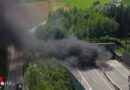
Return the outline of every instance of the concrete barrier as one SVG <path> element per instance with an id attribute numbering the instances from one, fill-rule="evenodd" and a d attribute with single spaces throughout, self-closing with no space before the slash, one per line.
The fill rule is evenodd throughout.
<path id="1" fill-rule="evenodd" d="M 78 90 L 85 90 L 85 89 L 76 78 L 68 69 L 68 71 L 72 80 L 72 84 L 75 89 Z"/>
<path id="2" fill-rule="evenodd" d="M 129 55 L 126 53 L 124 53 L 122 57 L 121 55 L 121 60 L 126 64 L 129 66 L 130 66 L 130 55 Z"/>

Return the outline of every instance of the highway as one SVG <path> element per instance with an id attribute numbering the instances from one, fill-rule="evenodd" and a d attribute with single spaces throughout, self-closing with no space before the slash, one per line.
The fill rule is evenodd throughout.
<path id="1" fill-rule="evenodd" d="M 44 21 L 42 22 L 31 29 L 29 31 L 33 34 L 34 34 L 38 27 L 41 26 L 45 25 L 47 22 L 48 21 Z"/>
<path id="2" fill-rule="evenodd" d="M 86 90 L 115 90 L 114 86 L 112 84 L 116 85 L 120 90 L 129 90 L 128 83 L 128 77 L 130 74 L 129 68 L 128 70 L 123 64 L 116 60 L 108 60 L 100 65 L 99 65 L 102 70 L 102 71 L 98 68 L 88 68 L 81 69 L 77 68 L 77 69 L 71 67 L 64 63 L 60 62 L 60 64 L 61 64 L 67 68 L 75 77 L 79 82 L 85 89 Z M 4 90 L 15 90 L 18 83 L 23 83 L 23 59 L 22 55 L 24 55 L 13 47 L 10 47 L 9 50 L 11 54 L 10 64 L 9 69 L 7 81 L 11 81 L 11 85 L 9 85 L 5 86 Z M 106 77 L 107 75 L 107 79 Z"/>
<path id="3" fill-rule="evenodd" d="M 66 63 L 62 64 L 62 65 L 66 67 L 75 77 L 81 84 L 85 89 L 86 90 L 116 90 L 114 86 L 112 85 L 114 85 L 120 89 L 118 90 L 129 90 L 128 83 L 128 77 L 130 74 L 130 73 L 129 69 L 125 67 L 122 63 L 116 60 L 107 60 L 104 62 L 100 65 L 99 64 L 100 69 L 98 68 L 94 68 L 78 69 L 73 69 L 65 64 Z"/>
<path id="4" fill-rule="evenodd" d="M 59 63 L 68 69 L 75 77 L 79 82 L 85 89 L 86 90 L 115 90 L 115 88 L 113 86 L 108 80 L 100 69 L 96 68 L 90 68 L 86 67 L 88 68 L 78 69 L 80 68 L 76 69 L 75 69 L 71 67 L 67 64 L 66 63 L 58 62 Z"/>
<path id="5" fill-rule="evenodd" d="M 9 49 L 9 51 L 11 55 L 9 56 L 11 56 L 10 59 L 10 63 L 8 75 L 7 80 L 8 82 L 12 82 L 8 84 L 10 85 L 6 85 L 4 88 L 4 90 L 16 90 L 16 85 L 20 83 L 22 83 L 22 85 L 24 80 L 23 79 L 23 61 L 24 57 L 23 59 L 24 56 L 21 55 L 23 55 L 21 51 L 16 50 L 14 46 L 10 46 Z M 46 21 L 44 21 L 41 23 L 29 30 L 31 33 L 34 33 L 35 31 L 38 27 L 38 26 L 46 24 Z"/>
<path id="6" fill-rule="evenodd" d="M 11 54 L 10 63 L 8 75 L 7 80 L 8 82 L 12 82 L 10 84 L 5 86 L 4 89 L 5 90 L 16 90 L 16 85 L 19 83 L 23 83 L 23 66 L 22 53 L 18 51 L 12 46 L 9 48 L 9 50 Z"/>
<path id="7" fill-rule="evenodd" d="M 15 11 L 15 6 L 13 10 L 12 8 L 12 12 L 8 12 L 8 13 L 11 17 L 15 17 L 15 19 L 28 28 L 29 28 L 29 31 L 31 31 L 31 33 L 34 33 L 35 29 L 40 25 L 43 25 L 47 22 L 43 20 L 46 20 L 48 16 L 48 2 L 45 1 L 45 2 L 26 3 L 23 4 L 23 3 L 20 5 L 27 9 L 28 13 L 25 12 L 21 12 L 21 10 L 17 9 Z M 10 46 L 12 47 L 9 47 L 10 55 L 11 53 L 10 57 L 11 55 L 10 61 L 9 70 L 7 78 L 7 80 L 9 83 L 9 85 L 6 85 L 4 88 L 4 90 L 16 90 L 16 85 L 19 83 L 23 83 L 23 61 L 24 61 L 23 59 L 22 52 L 15 49 L 14 46 Z M 32 28 L 33 26 L 35 28 Z M 30 30 L 31 27 L 32 29 Z M 29 14 L 28 16 L 27 14 L 28 14 Z M 31 16 L 29 15 L 32 14 L 31 15 Z M 31 17 L 27 17 L 29 16 Z M 43 21 L 45 22 L 42 22 Z"/>
<path id="8" fill-rule="evenodd" d="M 129 90 L 128 83 L 128 77 L 130 74 L 129 68 L 128 70 L 123 64 L 116 60 L 108 60 L 100 65 L 99 65 L 102 70 L 102 71 L 98 68 L 87 68 L 89 67 L 82 69 L 78 69 L 80 68 L 75 69 L 71 67 L 64 63 L 60 62 L 60 64 L 61 64 L 67 68 L 75 77 L 79 82 L 85 89 L 86 90 L 115 90 L 114 86 L 112 84 L 116 85 L 120 90 Z M 9 50 L 11 54 L 10 64 L 9 69 L 7 81 L 11 81 L 11 85 L 9 85 L 5 86 L 4 90 L 15 90 L 18 83 L 23 83 L 23 58 L 22 56 L 23 54 L 17 50 L 16 50 L 13 46 L 9 48 Z M 107 79 L 106 77 L 107 75 Z"/>
<path id="9" fill-rule="evenodd" d="M 89 70 L 84 70 L 86 71 L 82 70 L 79 70 L 80 75 L 84 77 L 81 77 L 85 79 L 83 80 L 86 80 L 87 85 L 88 83 L 89 90 L 114 90 L 114 88 L 105 77 L 102 72 L 98 69 L 91 69 Z"/>
<path id="10" fill-rule="evenodd" d="M 103 68 L 105 73 L 112 83 L 117 86 L 120 90 L 129 90 L 128 83 L 128 76 L 130 75 L 130 71 L 121 63 L 116 60 L 111 60 L 106 62 L 107 65 L 108 66 Z"/>

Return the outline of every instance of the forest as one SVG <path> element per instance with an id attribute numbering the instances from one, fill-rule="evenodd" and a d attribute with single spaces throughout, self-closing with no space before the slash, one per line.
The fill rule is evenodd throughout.
<path id="1" fill-rule="evenodd" d="M 58 9 L 55 13 L 51 14 L 49 14 L 49 17 L 46 24 L 44 26 L 40 26 L 36 31 L 35 34 L 38 39 L 45 40 L 54 40 L 68 38 L 66 37 L 73 36 L 78 37 L 78 39 L 90 42 L 113 42 L 118 44 L 122 46 L 124 46 L 126 52 L 129 52 L 129 48 L 130 42 L 129 44 L 130 32 L 130 6 L 126 6 L 121 4 L 120 6 L 110 5 L 103 5 L 105 6 L 99 5 L 94 5 L 90 8 L 86 9 L 77 9 L 76 7 L 70 10 Z"/>

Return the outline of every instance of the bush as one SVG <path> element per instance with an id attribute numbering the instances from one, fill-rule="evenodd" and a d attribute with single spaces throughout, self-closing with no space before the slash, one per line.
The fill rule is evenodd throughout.
<path id="1" fill-rule="evenodd" d="M 122 45 L 123 44 L 120 39 L 111 37 L 109 36 L 104 36 L 106 37 L 102 37 L 98 39 L 94 38 L 96 39 L 90 39 L 88 38 L 84 40 L 92 43 L 101 43 L 99 42 L 104 43 L 116 43 L 120 45 Z"/>
<path id="2" fill-rule="evenodd" d="M 100 3 L 100 1 L 97 1 L 93 3 L 93 6 L 99 5 Z"/>
<path id="3" fill-rule="evenodd" d="M 120 40 L 118 38 L 114 38 L 109 36 L 104 36 L 106 37 L 101 37 L 99 40 L 102 42 L 115 42 L 113 43 L 121 44 Z"/>
<path id="4" fill-rule="evenodd" d="M 42 74 L 40 68 L 36 65 L 29 65 L 31 66 L 27 68 L 25 75 L 25 81 L 27 84 L 29 88 L 29 90 L 36 90 L 38 85 L 41 84 L 42 80 L 41 82 L 42 78 L 42 76 L 41 78 Z"/>
<path id="5" fill-rule="evenodd" d="M 125 44 L 126 51 L 130 56 L 130 40 L 128 39 Z"/>
<path id="6" fill-rule="evenodd" d="M 115 20 L 110 18 L 103 16 L 105 15 L 100 14 L 95 11 L 91 10 L 83 10 L 75 8 L 68 11 L 63 10 L 65 9 L 60 9 L 56 11 L 56 12 L 49 16 L 49 18 L 47 22 L 44 26 L 40 26 L 38 29 L 35 33 L 38 39 L 48 40 L 51 39 L 62 39 L 67 37 L 71 35 L 73 36 L 77 36 L 79 39 L 92 38 L 99 38 L 108 35 L 112 37 L 114 37 L 119 25 L 118 24 Z"/>
<path id="7" fill-rule="evenodd" d="M 38 66 L 34 64 L 31 64 L 27 69 L 25 73 L 25 81 L 28 86 L 29 86 L 29 90 L 72 90 L 72 87 L 71 80 L 67 72 L 64 68 L 60 67 L 55 64 L 47 64 L 43 66 Z"/>
<path id="8" fill-rule="evenodd" d="M 128 44 L 126 49 L 128 54 L 130 55 L 130 44 Z"/>

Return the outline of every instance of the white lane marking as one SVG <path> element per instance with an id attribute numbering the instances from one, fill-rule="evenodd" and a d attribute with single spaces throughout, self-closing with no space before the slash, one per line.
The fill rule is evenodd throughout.
<path id="1" fill-rule="evenodd" d="M 78 70 L 81 76 L 87 85 L 88 85 L 89 89 L 89 90 L 93 90 L 92 89 L 84 77 L 80 70 Z"/>
<path id="2" fill-rule="evenodd" d="M 109 65 L 111 66 L 116 70 L 122 74 L 126 79 L 128 79 L 127 75 L 126 75 L 120 70 L 112 64 Z"/>
<path id="3" fill-rule="evenodd" d="M 99 76 L 101 75 L 95 70 L 99 77 L 101 77 L 101 79 L 102 79 L 111 90 L 113 90 L 109 84 L 102 78 L 104 77 Z"/>
<path id="4" fill-rule="evenodd" d="M 112 80 L 112 84 L 113 83 L 121 90 L 123 89 L 115 83 L 109 76 L 109 75 L 106 74 L 107 76 L 110 80 L 111 82 Z"/>
<path id="5" fill-rule="evenodd" d="M 120 74 L 124 76 L 126 80 L 124 81 L 128 82 L 128 79 L 126 75 L 122 72 L 120 72 L 122 71 L 117 68 L 113 68 L 118 71 L 119 71 Z M 122 86 L 125 86 L 123 87 L 128 86 L 128 83 Z"/>
<path id="6" fill-rule="evenodd" d="M 113 68 L 118 71 L 127 79 L 128 79 L 127 75 L 125 75 L 122 71 L 117 68 Z"/>
<path id="7" fill-rule="evenodd" d="M 122 75 L 126 77 L 128 80 L 128 76 L 119 69 L 117 69 L 119 68 L 115 66 L 115 64 L 110 63 L 110 66 L 114 67 L 115 69 L 121 73 L 122 73 Z M 117 64 L 118 62 L 118 66 L 121 66 L 125 68 L 121 63 L 116 61 Z M 127 68 L 126 67 L 126 69 L 127 69 Z"/>
<path id="8" fill-rule="evenodd" d="M 95 83 L 97 84 L 98 83 L 95 78 L 92 78 Z"/>

